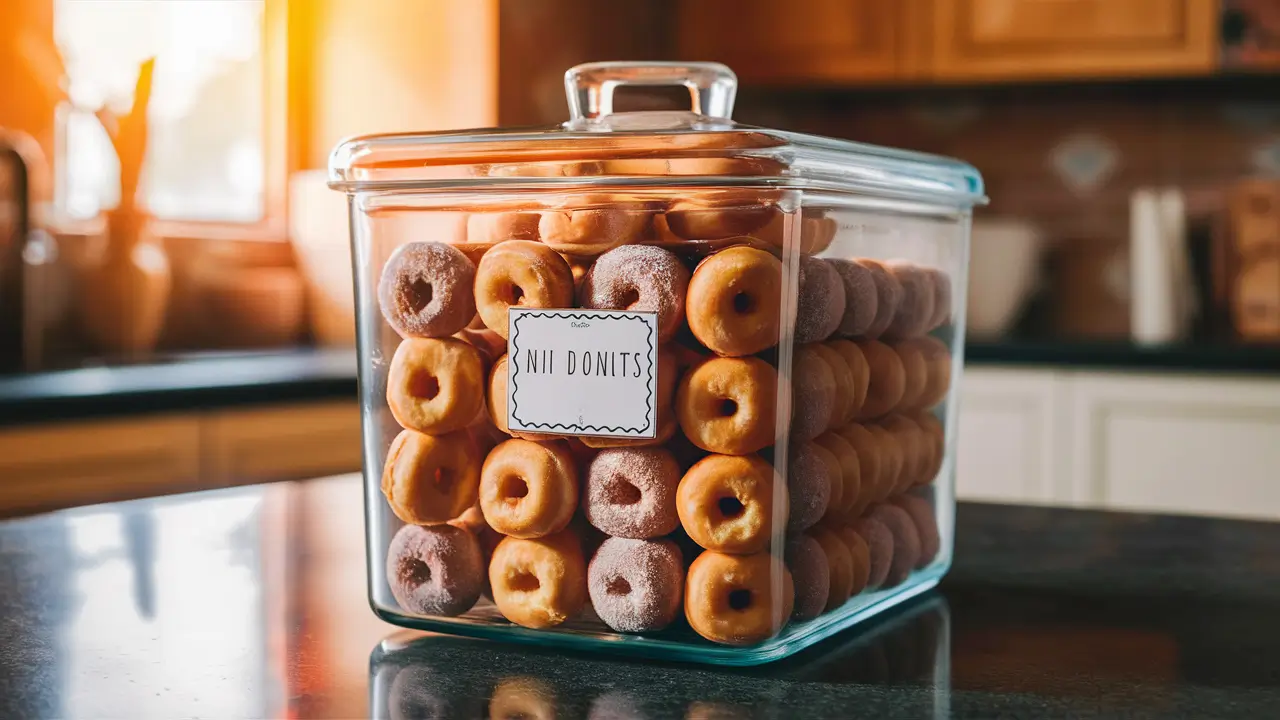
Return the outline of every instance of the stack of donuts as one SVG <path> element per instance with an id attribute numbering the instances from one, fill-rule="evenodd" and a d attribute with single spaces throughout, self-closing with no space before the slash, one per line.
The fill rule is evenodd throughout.
<path id="1" fill-rule="evenodd" d="M 503 618 L 529 628 L 551 628 L 591 612 L 614 632 L 652 633 L 683 623 L 717 644 L 755 644 L 776 635 L 790 620 L 805 621 L 842 606 L 853 594 L 899 584 L 936 557 L 940 545 L 929 488 L 943 460 L 943 426 L 930 411 L 948 396 L 951 361 L 946 345 L 928 334 L 951 321 L 951 286 L 945 272 L 905 262 L 817 257 L 838 233 L 831 218 L 785 213 L 769 202 L 746 203 L 712 195 L 659 208 L 621 203 L 574 209 L 472 214 L 458 237 L 407 242 L 394 250 L 381 269 L 377 298 L 387 324 L 400 338 L 386 372 L 387 410 L 402 429 L 388 447 L 380 484 L 390 510 L 404 523 L 389 543 L 385 579 L 404 611 L 427 616 L 459 616 L 487 595 Z M 658 314 L 658 433 L 654 439 L 570 437 L 512 431 L 507 426 L 507 309 L 511 307 L 643 310 Z M 799 252 L 797 300 L 785 303 L 782 248 Z"/>

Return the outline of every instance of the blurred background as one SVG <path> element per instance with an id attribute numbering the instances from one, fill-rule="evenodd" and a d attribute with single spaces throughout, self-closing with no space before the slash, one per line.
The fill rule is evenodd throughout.
<path id="1" fill-rule="evenodd" d="M 0 512 L 359 469 L 359 420 L 354 391 L 353 314 L 344 198 L 323 186 L 328 151 L 344 136 L 374 132 L 559 123 L 567 117 L 561 77 L 568 66 L 592 60 L 674 59 L 723 61 L 739 74 L 738 121 L 956 156 L 980 168 L 993 201 L 974 221 L 958 469 L 961 498 L 1280 518 L 1280 0 L 656 0 L 622 3 L 551 0 L 7 0 L 0 7 L 0 352 Z M 632 102 L 671 103 L 660 94 Z"/>

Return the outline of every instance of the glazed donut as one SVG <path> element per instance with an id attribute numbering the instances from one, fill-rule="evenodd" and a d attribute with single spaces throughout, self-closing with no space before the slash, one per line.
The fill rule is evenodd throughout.
<path id="1" fill-rule="evenodd" d="M 764 550 L 768 545 L 775 523 L 785 524 L 788 517 L 788 502 L 784 493 L 775 495 L 772 465 L 755 456 L 710 455 L 697 463 L 687 471 L 677 487 L 676 506 L 681 525 L 690 537 L 705 549 L 738 554 L 748 554 Z"/>
<path id="2" fill-rule="evenodd" d="M 801 244 L 801 252 L 807 255 L 817 254 L 827 249 L 833 241 L 838 230 L 838 224 L 835 219 L 828 217 L 811 217 L 806 211 L 806 216 L 802 219 Z"/>
<path id="3" fill-rule="evenodd" d="M 489 579 L 495 604 L 502 615 L 513 623 L 535 629 L 554 627 L 579 614 L 586 602 L 586 566 L 579 540 L 572 531 L 564 530 L 534 540 L 508 537 L 499 542 L 489 566 Z"/>
<path id="4" fill-rule="evenodd" d="M 709 452 L 738 455 L 750 454 L 773 444 L 775 438 L 776 392 L 777 375 L 773 367 L 758 358 L 712 358 L 690 369 L 680 381 L 676 399 L 676 412 L 681 429 L 691 442 Z"/>
<path id="5" fill-rule="evenodd" d="M 860 498 L 851 507 L 853 516 L 859 515 L 869 503 L 883 499 L 893 487 L 885 480 L 882 463 L 881 440 L 862 424 L 853 423 L 837 430 L 836 433 L 846 440 L 853 449 L 859 461 L 861 488 Z"/>
<path id="6" fill-rule="evenodd" d="M 952 366 L 952 356 L 944 343 L 936 338 L 926 336 L 916 341 L 924 357 L 927 369 L 927 381 L 921 397 L 917 403 L 920 409 L 932 408 L 942 403 L 950 389 Z"/>
<path id="7" fill-rule="evenodd" d="M 803 255 L 799 258 L 796 322 L 794 337 L 797 344 L 803 344 L 823 341 L 832 335 L 840 325 L 845 309 L 845 287 L 842 278 L 830 261 Z"/>
<path id="8" fill-rule="evenodd" d="M 785 547 L 785 562 L 792 575 L 795 595 L 793 619 L 801 621 L 815 618 L 824 611 L 830 592 L 830 569 L 825 552 L 820 544 L 809 535 L 801 534 L 789 538 Z"/>
<path id="9" fill-rule="evenodd" d="M 470 438 L 464 433 L 434 436 L 403 429 L 393 440 L 389 448 L 381 480 L 381 490 L 394 514 L 405 523 L 417 525 L 432 525 L 441 524 L 461 515 L 475 503 L 480 479 L 481 458 Z"/>
<path id="10" fill-rule="evenodd" d="M 512 537 L 528 539 L 546 536 L 564 529 L 572 518 L 577 507 L 579 484 L 575 462 L 566 445 L 559 441 L 538 442 L 513 438 L 502 443 L 490 452 L 482 467 L 479 493 L 481 506 L 486 522 L 498 532 Z"/>
<path id="11" fill-rule="evenodd" d="M 585 196 L 581 198 L 574 197 L 574 203 L 584 205 L 605 205 L 601 207 L 585 207 L 577 209 L 547 211 L 542 213 L 538 228 L 541 241 L 549 247 L 559 252 L 582 256 L 594 256 L 623 245 L 639 242 L 651 221 L 651 213 L 633 204 L 615 202 L 606 197 Z"/>
<path id="12" fill-rule="evenodd" d="M 734 357 L 754 354 L 776 345 L 779 340 L 781 301 L 781 262 L 767 251 L 745 246 L 735 246 L 711 255 L 700 263 L 691 276 L 686 301 L 686 314 L 690 329 L 697 340 L 718 355 Z"/>
<path id="13" fill-rule="evenodd" d="M 851 528 L 863 538 L 868 547 L 868 564 L 869 570 L 867 587 L 874 590 L 882 586 L 889 574 L 894 552 L 893 534 L 884 523 L 874 517 L 862 517 L 852 523 Z"/>
<path id="14" fill-rule="evenodd" d="M 836 432 L 828 432 L 818 437 L 815 442 L 832 453 L 840 464 L 842 488 L 839 513 L 846 516 L 855 508 L 859 506 L 863 494 L 860 458 L 851 444 Z"/>
<path id="15" fill-rule="evenodd" d="M 898 354 L 904 369 L 904 387 L 903 396 L 894 409 L 901 412 L 910 412 L 920 409 L 920 403 L 925 394 L 928 380 L 928 367 L 918 339 L 900 341 L 890 346 Z"/>
<path id="16" fill-rule="evenodd" d="M 587 469 L 583 498 L 585 517 L 591 525 L 608 534 L 620 538 L 647 539 L 667 535 L 681 525 L 676 509 L 676 491 L 681 479 L 681 468 L 669 452 L 661 448 L 614 448 L 600 451 L 591 461 Z"/>
<path id="17" fill-rule="evenodd" d="M 828 476 L 830 480 L 830 493 L 826 511 L 823 515 L 823 519 L 834 520 L 843 515 L 843 494 L 844 490 L 843 471 L 839 458 L 832 452 L 816 442 L 811 442 L 806 445 L 826 466 Z"/>
<path id="18" fill-rule="evenodd" d="M 428 527 L 404 525 L 395 535 L 389 544 L 386 571 L 387 582 L 397 602 L 405 611 L 421 615 L 454 616 L 464 613 L 476 603 L 482 591 L 485 567 L 480 546 L 475 537 L 465 529 L 448 525 Z"/>
<path id="19" fill-rule="evenodd" d="M 841 606 L 851 597 L 853 580 L 853 560 L 848 548 L 840 538 L 827 528 L 819 526 L 810 530 L 810 535 L 821 547 L 827 559 L 829 571 L 829 591 L 824 610 L 830 611 Z"/>
<path id="20" fill-rule="evenodd" d="M 893 535 L 893 555 L 889 571 L 882 587 L 892 587 L 902 583 L 919 563 L 921 555 L 921 541 L 914 523 L 911 518 L 902 508 L 887 503 L 874 506 L 869 513 L 870 517 L 883 523 Z"/>
<path id="21" fill-rule="evenodd" d="M 488 391 L 486 399 L 488 417 L 496 429 L 506 435 L 534 441 L 544 441 L 562 439 L 563 435 L 535 433 L 523 431 L 513 431 L 509 428 L 507 408 L 509 375 L 509 356 L 504 353 L 493 365 L 488 378 Z"/>
<path id="22" fill-rule="evenodd" d="M 833 530 L 849 550 L 852 563 L 851 586 L 851 595 L 856 596 L 868 588 L 870 573 L 870 552 L 868 543 L 863 537 L 847 525 L 840 525 Z"/>
<path id="23" fill-rule="evenodd" d="M 829 464 L 820 453 L 825 449 L 808 440 L 792 444 L 791 458 L 787 480 L 789 515 L 786 527 L 789 534 L 796 534 L 813 526 L 826 514 L 830 502 L 832 484 L 843 483 L 840 475 L 833 476 Z"/>
<path id="24" fill-rule="evenodd" d="M 925 498 L 910 494 L 905 494 L 890 500 L 892 504 L 903 510 L 911 519 L 919 537 L 920 545 L 920 555 L 915 567 L 922 568 L 931 563 L 936 557 L 940 550 L 941 540 L 933 507 L 929 501 Z"/>
<path id="25" fill-rule="evenodd" d="M 830 366 L 811 346 L 796 346 L 792 371 L 792 385 L 793 393 L 791 435 L 793 439 L 810 440 L 823 433 L 829 425 L 834 410 L 837 391 L 835 375 Z"/>
<path id="26" fill-rule="evenodd" d="M 708 550 L 699 555 L 690 566 L 685 587 L 685 615 L 692 629 L 707 640 L 723 644 L 748 645 L 763 641 L 779 633 L 792 613 L 794 602 L 794 587 L 791 573 L 779 559 L 766 551 L 741 557 Z M 781 578 L 780 597 L 775 591 L 777 578 Z"/>
<path id="27" fill-rule="evenodd" d="M 934 291 L 933 298 L 933 312 L 930 318 L 927 331 L 931 331 L 950 323 L 952 308 L 952 288 L 950 276 L 939 268 L 926 268 L 925 271 L 930 277 Z"/>
<path id="28" fill-rule="evenodd" d="M 595 436 L 583 436 L 579 439 L 586 447 L 599 449 L 614 447 L 641 447 L 663 445 L 675 435 L 678 424 L 674 407 L 676 388 L 680 375 L 680 369 L 674 353 L 666 348 L 659 348 L 657 355 L 657 384 L 656 413 L 658 424 L 655 438 L 618 438 Z"/>
<path id="29" fill-rule="evenodd" d="M 894 490 L 894 494 L 902 493 L 920 481 L 929 460 L 927 442 L 922 430 L 914 421 L 904 415 L 894 414 L 883 419 L 879 424 L 891 434 L 902 451 L 903 465 L 901 473 Z"/>
<path id="30" fill-rule="evenodd" d="M 512 306 L 536 308 L 572 308 L 574 289 L 572 272 L 565 260 L 551 248 L 541 243 L 521 240 L 510 240 L 494 246 L 483 255 L 477 268 L 474 294 L 477 311 L 487 327 L 506 339 L 509 334 L 507 309 Z"/>
<path id="31" fill-rule="evenodd" d="M 511 240 L 537 241 L 539 237 L 538 228 L 540 217 L 538 212 L 483 212 L 469 214 L 466 225 L 467 241 L 471 246 L 485 247 Z"/>
<path id="32" fill-rule="evenodd" d="M 473 290 L 476 267 L 460 250 L 440 242 L 409 242 L 396 249 L 383 267 L 378 289 L 379 305 L 388 324 L 403 337 L 447 337 L 464 328 L 475 314 Z"/>
<path id="33" fill-rule="evenodd" d="M 881 475 L 879 488 L 881 495 L 880 500 L 886 499 L 897 491 L 901 484 L 904 467 L 903 449 L 895 436 L 882 426 L 875 423 L 869 423 L 863 426 L 876 437 L 881 463 Z"/>
<path id="34" fill-rule="evenodd" d="M 865 401 L 858 414 L 858 419 L 863 420 L 875 419 L 886 414 L 898 405 L 905 391 L 905 370 L 901 358 L 886 344 L 873 340 L 866 340 L 858 343 L 869 368 L 870 380 Z"/>
<path id="35" fill-rule="evenodd" d="M 840 424 L 846 424 L 855 420 L 865 403 L 870 383 L 870 367 L 864 354 L 858 345 L 848 340 L 831 340 L 826 345 L 840 355 L 849 369 L 853 381 L 852 400 L 845 415 Z"/>
<path id="36" fill-rule="evenodd" d="M 762 202 L 757 193 L 724 191 L 717 193 L 705 193 L 694 199 L 674 201 L 665 213 L 665 224 L 673 234 L 686 240 L 712 240 L 752 235 L 783 215 L 781 211 L 775 204 Z"/>
<path id="37" fill-rule="evenodd" d="M 483 408 L 484 362 L 480 353 L 469 344 L 450 338 L 412 338 L 401 341 L 394 354 L 387 375 L 387 402 L 392 415 L 402 427 L 425 433 L 441 435 L 466 428 Z"/>
<path id="38" fill-rule="evenodd" d="M 855 379 L 852 371 L 842 355 L 824 343 L 815 343 L 809 346 L 826 362 L 828 367 L 832 372 L 835 383 L 831 416 L 827 425 L 828 430 L 844 424 L 856 399 Z"/>
<path id="39" fill-rule="evenodd" d="M 935 290 L 932 285 L 932 277 L 917 266 L 907 261 L 893 260 L 885 263 L 886 269 L 890 272 L 903 288 L 902 299 L 898 306 L 893 319 L 883 336 L 890 338 L 908 338 L 923 335 L 928 331 L 928 327 L 934 312 L 933 304 Z"/>
<path id="40" fill-rule="evenodd" d="M 658 313 L 658 339 L 662 343 L 671 338 L 680 327 L 684 319 L 686 294 L 691 274 L 682 262 L 671 252 L 656 246 L 640 245 L 625 245 L 606 252 L 597 259 L 585 276 L 578 296 L 581 307 L 596 309 L 611 309 Z"/>
<path id="41" fill-rule="evenodd" d="M 844 288 L 846 301 L 844 311 L 836 333 L 843 337 L 859 337 L 866 334 L 876 318 L 878 303 L 877 289 L 871 272 L 861 265 L 848 260 L 834 259 L 830 261 L 841 278 Z"/>
<path id="42" fill-rule="evenodd" d="M 639 633 L 661 630 L 672 623 L 681 609 L 684 593 L 685 570 L 682 554 L 674 542 L 667 540 L 648 540 L 616 538 L 605 539 L 592 557 L 588 570 L 588 591 L 594 611 L 606 625 L 618 632 Z"/>
<path id="43" fill-rule="evenodd" d="M 897 279 L 880 262 L 862 257 L 853 261 L 870 272 L 876 289 L 877 299 L 875 319 L 865 332 L 865 338 L 875 339 L 883 335 L 895 318 L 903 295 L 903 288 Z"/>

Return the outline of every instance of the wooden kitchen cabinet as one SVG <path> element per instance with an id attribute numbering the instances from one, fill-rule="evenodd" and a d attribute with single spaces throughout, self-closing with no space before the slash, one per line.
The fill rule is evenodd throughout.
<path id="1" fill-rule="evenodd" d="M 358 470 L 361 465 L 361 434 L 360 415 L 354 402 L 313 403 L 279 407 L 221 412 L 209 417 L 205 424 L 205 477 L 208 484 L 230 485 L 336 474 Z"/>

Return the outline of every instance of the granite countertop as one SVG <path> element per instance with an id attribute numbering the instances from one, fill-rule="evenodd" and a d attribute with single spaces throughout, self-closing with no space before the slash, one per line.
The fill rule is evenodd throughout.
<path id="1" fill-rule="evenodd" d="M 1280 524 L 964 504 L 957 510 L 957 564 L 938 590 L 786 661 L 745 670 L 610 659 L 401 631 L 374 618 L 366 603 L 360 481 L 350 477 L 250 487 L 100 506 L 0 522 L 0 717 L 215 717 L 639 717 L 941 718 L 946 717 L 1271 717 L 1280 705 L 1280 613 Z"/>

